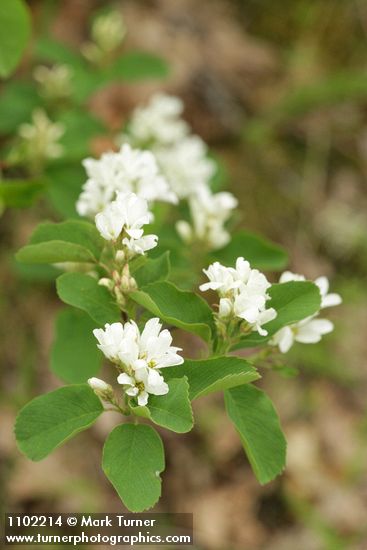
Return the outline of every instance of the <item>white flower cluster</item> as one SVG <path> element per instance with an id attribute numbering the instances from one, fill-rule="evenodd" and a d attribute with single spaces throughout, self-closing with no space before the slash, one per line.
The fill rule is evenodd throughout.
<path id="1" fill-rule="evenodd" d="M 182 239 L 188 244 L 195 240 L 199 240 L 213 250 L 225 246 L 230 240 L 230 234 L 225 228 L 225 224 L 232 214 L 233 210 L 237 205 L 239 201 L 230 193 L 224 191 L 213 195 L 207 187 L 202 187 L 197 190 L 197 193 L 190 198 L 189 203 L 192 222 L 192 226 L 185 220 L 177 221 L 176 228 Z"/>
<path id="2" fill-rule="evenodd" d="M 179 98 L 161 93 L 154 94 L 146 106 L 136 108 L 133 113 L 129 123 L 129 139 L 140 146 L 149 146 L 153 145 L 166 146 L 179 142 L 189 134 L 189 125 L 181 118 L 184 108 L 183 103 Z"/>
<path id="3" fill-rule="evenodd" d="M 214 174 L 216 169 L 215 163 L 208 156 L 208 149 L 201 137 L 191 134 L 189 125 L 181 118 L 184 108 L 182 100 L 177 97 L 161 93 L 152 96 L 148 104 L 135 110 L 128 125 L 128 133 L 122 137 L 135 145 L 149 148 L 157 158 L 158 162 L 172 189 L 180 199 L 189 197 L 196 192 L 198 188 L 209 185 L 210 180 Z"/>
<path id="4" fill-rule="evenodd" d="M 197 240 L 205 244 L 211 249 L 215 249 L 225 245 L 229 240 L 229 235 L 225 228 L 225 224 L 237 205 L 237 200 L 229 193 L 223 193 L 213 194 L 210 188 L 210 182 L 216 170 L 216 163 L 208 157 L 208 148 L 201 138 L 191 133 L 188 125 L 181 117 L 183 110 L 183 103 L 179 98 L 163 94 L 158 94 L 153 96 L 147 106 L 137 108 L 134 112 L 128 127 L 128 132 L 124 137 L 136 145 L 149 148 L 154 154 L 163 173 L 167 179 L 173 192 L 181 199 L 188 199 L 191 215 L 192 225 L 185 221 L 179 221 L 176 227 L 181 237 L 186 242 Z"/>
<path id="5" fill-rule="evenodd" d="M 131 257 L 137 254 L 143 254 L 157 245 L 158 236 L 154 235 L 144 235 L 143 226 L 147 224 L 151 221 L 151 214 L 148 209 L 148 205 L 147 201 L 130 192 L 124 193 L 119 192 L 116 199 L 110 203 L 100 212 L 95 217 L 96 226 L 102 237 L 107 240 L 114 241 L 121 239 L 121 244 L 125 246 Z"/>
<path id="6" fill-rule="evenodd" d="M 266 303 L 270 298 L 267 291 L 271 285 L 263 274 L 256 269 L 251 269 L 250 263 L 241 257 L 237 259 L 235 268 L 222 266 L 219 262 L 212 263 L 204 272 L 210 281 L 201 285 L 200 290 L 205 291 L 211 289 L 217 292 L 220 298 L 218 317 L 222 319 L 229 319 L 235 317 L 242 319 L 247 322 L 252 331 L 256 331 L 261 335 L 267 335 L 267 331 L 262 326 L 275 318 L 277 314 L 273 308 L 266 309 Z"/>
<path id="7" fill-rule="evenodd" d="M 282 353 L 287 353 L 295 342 L 310 344 L 317 343 L 321 340 L 322 336 L 333 331 L 334 326 L 332 322 L 326 319 L 318 318 L 318 314 L 308 317 L 297 323 L 284 327 L 277 332 L 270 341 L 270 345 L 277 346 Z M 319 288 L 321 296 L 321 309 L 335 306 L 341 304 L 342 300 L 341 296 L 336 293 L 329 293 L 329 282 L 327 278 L 323 276 L 317 278 L 314 282 Z M 279 283 L 285 283 L 291 281 L 304 281 L 307 279 L 302 275 L 297 274 L 287 271 L 280 276 Z"/>
<path id="8" fill-rule="evenodd" d="M 169 388 L 159 370 L 168 367 L 182 364 L 184 360 L 177 352 L 182 350 L 171 345 L 173 338 L 167 329 L 163 330 L 158 318 L 152 318 L 146 324 L 141 334 L 135 322 L 131 321 L 124 324 L 120 323 L 106 324 L 104 329 L 96 329 L 92 332 L 98 341 L 98 347 L 110 361 L 116 364 L 121 372 L 117 378 L 118 383 L 122 385 L 125 392 L 128 396 L 137 398 L 138 405 L 142 406 L 147 405 L 149 394 L 162 395 L 168 393 Z M 95 389 L 106 390 L 109 386 L 102 381 L 92 379 L 88 382 Z"/>
<path id="9" fill-rule="evenodd" d="M 128 144 L 124 144 L 118 152 L 112 152 L 104 153 L 99 160 L 90 158 L 84 159 L 83 164 L 89 178 L 84 185 L 76 206 L 77 212 L 82 216 L 93 216 L 116 198 L 116 192 L 133 192 L 150 202 L 158 200 L 176 203 L 177 199 L 176 195 L 171 191 L 167 182 L 160 172 L 155 158 L 151 152 L 134 149 Z"/>
<path id="10" fill-rule="evenodd" d="M 189 197 L 196 192 L 199 187 L 208 185 L 216 170 L 215 163 L 208 156 L 208 148 L 201 138 L 191 133 L 189 125 L 181 118 L 184 108 L 183 102 L 177 97 L 160 93 L 154 95 L 146 106 L 135 109 L 128 125 L 128 132 L 122 137 L 140 147 L 147 147 L 154 153 L 163 172 L 173 190 L 180 199 Z"/>
<path id="11" fill-rule="evenodd" d="M 209 182 L 215 173 L 216 169 L 215 163 L 208 157 L 208 148 L 204 141 L 198 136 L 194 135 L 190 135 L 169 146 L 160 146 L 153 147 L 153 151 L 156 157 L 162 171 L 169 182 L 171 187 L 180 199 L 189 198 L 194 195 L 203 188 L 209 190 Z"/>

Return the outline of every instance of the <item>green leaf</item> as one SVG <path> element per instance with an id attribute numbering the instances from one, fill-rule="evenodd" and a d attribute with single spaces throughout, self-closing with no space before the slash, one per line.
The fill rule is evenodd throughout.
<path id="1" fill-rule="evenodd" d="M 21 284 L 27 282 L 32 284 L 40 282 L 45 283 L 53 281 L 60 275 L 60 270 L 52 265 L 42 264 L 29 264 L 19 263 L 14 258 L 13 267 L 14 272 L 19 279 Z"/>
<path id="2" fill-rule="evenodd" d="M 36 244 L 44 242 L 57 240 L 80 245 L 89 251 L 96 260 L 98 260 L 105 244 L 104 240 L 100 235 L 95 225 L 89 222 L 78 220 L 68 220 L 60 223 L 53 223 L 45 222 L 37 226 L 30 239 L 30 244 Z"/>
<path id="3" fill-rule="evenodd" d="M 208 342 L 211 338 L 211 335 L 215 328 L 211 309 L 203 299 L 194 293 L 180 290 L 172 284 L 167 282 L 157 282 L 145 286 L 141 291 L 137 291 L 130 293 L 130 297 L 136 302 L 167 323 L 171 324 L 189 332 L 196 334 Z"/>
<path id="4" fill-rule="evenodd" d="M 85 313 L 79 310 L 68 308 L 60 310 L 57 316 L 55 328 L 55 337 L 52 348 L 51 355 L 51 370 L 64 381 L 68 383 L 80 383 L 85 382 L 91 377 L 95 376 L 101 368 L 102 356 L 95 343 L 97 343 L 92 331 L 96 328 L 95 322 Z"/>
<path id="5" fill-rule="evenodd" d="M 243 338 L 233 349 L 237 349 L 245 347 L 253 347 L 265 343 L 279 330 L 285 326 L 299 321 L 318 312 L 320 308 L 321 300 L 320 292 L 318 288 L 314 283 L 307 281 L 290 281 L 290 282 L 272 285 L 268 292 L 272 299 L 267 302 L 267 307 L 273 307 L 277 312 L 277 317 L 272 321 L 263 326 L 268 330 L 268 336 L 262 336 L 254 332 Z"/>
<path id="6" fill-rule="evenodd" d="M 257 380 L 260 376 L 254 367 L 244 359 L 237 357 L 230 357 L 224 356 L 203 360 L 192 360 L 186 359 L 183 365 L 167 368 L 164 371 L 164 378 L 167 380 L 184 376 L 188 378 L 190 399 L 193 400 L 204 395 L 215 392 L 220 391 Z"/>
<path id="7" fill-rule="evenodd" d="M 105 128 L 101 121 L 86 111 L 81 109 L 69 110 L 61 112 L 56 121 L 60 123 L 65 127 L 65 132 L 60 139 L 60 144 L 64 146 L 65 153 L 62 158 L 71 161 L 77 161 L 91 154 L 91 145 L 92 139 L 105 133 Z"/>
<path id="8" fill-rule="evenodd" d="M 102 88 L 107 84 L 104 74 L 99 70 L 95 70 L 95 68 L 86 64 L 77 67 L 73 67 L 73 98 L 76 103 L 83 104 L 96 92 Z"/>
<path id="9" fill-rule="evenodd" d="M 50 241 L 33 245 L 28 245 L 20 249 L 16 255 L 16 259 L 20 262 L 29 263 L 53 263 L 66 262 L 89 263 L 96 261 L 89 251 L 79 245 L 63 242 L 65 241 Z"/>
<path id="10" fill-rule="evenodd" d="M 104 243 L 95 226 L 88 222 L 76 220 L 69 220 L 64 222 L 56 224 L 47 222 L 39 225 L 35 230 L 30 239 L 30 244 L 20 249 L 16 256 L 18 261 L 30 263 L 84 262 L 92 263 L 97 261 L 101 253 Z"/>
<path id="11" fill-rule="evenodd" d="M 313 283 L 309 281 L 291 281 L 286 283 L 273 284 L 268 292 L 272 299 L 268 303 L 269 307 L 275 308 L 277 312 L 277 318 L 267 324 L 267 328 L 272 334 L 284 326 L 301 320 L 319 311 L 321 303 L 321 298 L 319 288 Z"/>
<path id="12" fill-rule="evenodd" d="M 238 257 L 243 257 L 250 262 L 252 268 L 264 270 L 281 270 L 288 264 L 288 257 L 286 251 L 281 247 L 254 234 L 243 231 L 239 231 L 238 233 L 234 234 L 229 244 L 219 250 L 215 251 L 215 255 L 213 255 L 213 259 L 218 261 L 225 265 L 230 266 L 234 265 Z"/>
<path id="13" fill-rule="evenodd" d="M 281 429 L 277 414 L 271 401 L 264 392 L 251 385 L 246 385 L 227 390 L 225 394 L 225 401 L 227 412 L 240 436 L 242 443 L 255 475 L 261 484 L 267 483 L 283 471 L 286 459 L 286 441 Z"/>
<path id="14" fill-rule="evenodd" d="M 103 411 L 103 407 L 99 399 L 88 385 L 84 384 L 63 387 L 34 399 L 22 408 L 16 420 L 15 433 L 19 449 L 31 460 L 38 461 L 44 458 L 52 451 L 75 434 L 91 426 Z"/>
<path id="15" fill-rule="evenodd" d="M 53 163 L 46 167 L 46 174 L 49 180 L 48 189 L 48 196 L 52 205 L 59 214 L 64 218 L 79 218 L 75 206 L 81 191 L 82 186 L 86 179 L 84 167 L 79 162 L 75 163 L 61 163 Z"/>
<path id="16" fill-rule="evenodd" d="M 71 66 L 72 68 L 84 65 L 84 62 L 79 53 L 69 48 L 66 44 L 52 39 L 51 37 L 39 37 L 35 44 L 35 50 L 34 52 L 35 56 L 43 61 L 47 61 L 58 64 L 65 64 Z"/>
<path id="17" fill-rule="evenodd" d="M 14 132 L 21 123 L 30 120 L 32 111 L 41 104 L 41 100 L 33 83 L 20 81 L 11 81 L 6 84 L 0 96 L 0 132 L 4 134 Z"/>
<path id="18" fill-rule="evenodd" d="M 158 425 L 179 433 L 189 432 L 193 426 L 193 416 L 189 396 L 189 385 L 186 376 L 178 379 L 172 379 L 168 381 L 169 391 L 166 395 L 156 396 L 152 394 L 149 398 L 148 406 L 142 407 L 131 407 L 133 411 L 136 415 L 148 418 Z"/>
<path id="19" fill-rule="evenodd" d="M 102 466 L 105 474 L 115 488 L 125 506 L 132 512 L 140 512 L 153 506 L 158 500 L 161 494 L 161 480 L 159 475 L 165 468 L 164 450 L 160 436 L 152 427 L 145 425 L 122 424 L 118 426 L 111 432 L 104 445 Z"/>
<path id="20" fill-rule="evenodd" d="M 127 81 L 136 81 L 150 78 L 159 79 L 166 78 L 169 74 L 169 67 L 166 61 L 155 55 L 146 52 L 138 51 L 131 51 L 118 59 L 106 74 L 106 79 L 111 80 L 115 80 L 119 79 Z"/>
<path id="21" fill-rule="evenodd" d="M 161 281 L 167 279 L 170 271 L 169 250 L 163 254 L 157 258 L 153 259 L 149 259 L 145 262 L 143 266 L 138 269 L 134 273 L 134 277 L 138 284 L 140 288 L 157 281 Z"/>
<path id="22" fill-rule="evenodd" d="M 65 273 L 58 278 L 56 282 L 57 293 L 61 300 L 67 304 L 84 310 L 100 326 L 110 323 L 121 321 L 120 310 L 107 289 L 99 284 L 95 278 L 81 273 Z"/>
<path id="23" fill-rule="evenodd" d="M 41 181 L 23 180 L 0 180 L 0 203 L 7 207 L 21 208 L 30 206 L 39 196 L 45 188 L 45 184 Z"/>
<path id="24" fill-rule="evenodd" d="M 0 5 L 0 77 L 4 78 L 10 75 L 16 67 L 20 60 L 29 38 L 30 32 L 30 18 L 28 10 L 26 6 L 22 0 L 1 0 Z"/>
<path id="25" fill-rule="evenodd" d="M 149 252 L 149 258 L 156 258 L 165 251 L 169 251 L 170 255 L 170 277 L 181 290 L 190 290 L 197 285 L 197 276 L 194 272 L 189 264 L 187 256 L 185 256 L 184 246 L 175 228 L 166 220 L 162 216 L 161 220 L 156 214 L 157 210 L 157 204 L 154 210 L 155 222 L 149 226 L 149 232 L 159 235 L 159 246 Z M 169 204 L 165 204 L 164 206 L 169 208 Z"/>

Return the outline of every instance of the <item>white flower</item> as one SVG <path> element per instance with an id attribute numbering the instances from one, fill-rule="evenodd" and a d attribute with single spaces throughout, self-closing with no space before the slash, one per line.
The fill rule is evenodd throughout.
<path id="1" fill-rule="evenodd" d="M 260 311 L 260 312 L 252 326 L 252 330 L 257 332 L 262 336 L 266 336 L 269 332 L 261 326 L 264 325 L 275 319 L 277 317 L 277 313 L 275 309 L 273 308 L 269 308 L 262 311 Z"/>
<path id="2" fill-rule="evenodd" d="M 204 272 L 209 279 L 209 283 L 205 283 L 200 286 L 200 290 L 205 291 L 209 289 L 217 291 L 220 298 L 218 317 L 225 319 L 234 316 L 245 320 L 253 331 L 257 331 L 260 335 L 266 335 L 267 331 L 262 326 L 275 318 L 277 314 L 273 308 L 266 309 L 266 303 L 270 298 L 266 291 L 271 286 L 264 275 L 255 269 L 251 269 L 250 263 L 241 257 L 237 259 L 235 268 L 228 268 L 217 262 L 211 265 Z"/>
<path id="3" fill-rule="evenodd" d="M 119 384 L 123 385 L 126 394 L 132 397 L 137 397 L 138 405 L 141 406 L 145 406 L 148 401 L 149 394 L 158 395 L 164 395 L 168 393 L 169 388 L 163 377 L 154 368 L 144 367 L 134 371 L 133 376 L 123 373 L 118 376 L 117 380 Z"/>
<path id="4" fill-rule="evenodd" d="M 115 241 L 121 237 L 121 243 L 129 251 L 128 255 L 130 258 L 137 254 L 143 254 L 147 251 L 157 246 L 158 237 L 155 235 L 144 235 L 143 226 L 149 223 L 151 219 L 151 214 L 148 209 L 148 205 L 146 201 L 132 193 L 118 193 L 116 200 L 107 205 L 102 212 L 98 213 L 95 217 L 96 226 L 102 237 L 107 240 Z M 116 258 L 125 260 L 127 256 L 125 251 L 120 251 L 122 253 Z"/>
<path id="5" fill-rule="evenodd" d="M 264 295 L 258 294 L 254 294 L 250 291 L 244 290 L 234 298 L 234 311 L 237 316 L 244 319 L 249 323 L 254 323 L 257 319 L 260 311 L 264 308 L 266 299 Z"/>
<path id="6" fill-rule="evenodd" d="M 22 139 L 26 148 L 26 155 L 35 158 L 57 158 L 63 155 L 63 146 L 57 142 L 64 133 L 64 128 L 62 124 L 58 123 L 53 123 L 48 117 L 45 111 L 41 109 L 35 109 L 32 114 L 32 123 L 27 123 L 21 124 L 18 130 L 18 134 Z"/>
<path id="7" fill-rule="evenodd" d="M 338 305 L 342 304 L 342 299 L 340 295 L 336 293 L 328 293 L 329 289 L 329 280 L 324 276 L 320 276 L 313 281 L 318 287 L 320 291 L 321 297 L 321 309 Z M 280 277 L 279 282 L 283 283 L 291 281 L 305 281 L 306 279 L 304 275 L 298 274 L 293 273 L 289 271 L 284 271 Z"/>
<path id="8" fill-rule="evenodd" d="M 251 269 L 249 262 L 242 257 L 238 257 L 236 261 L 235 274 L 236 279 L 240 282 L 240 286 L 241 292 L 244 287 L 253 293 L 257 293 L 264 294 L 268 300 L 268 297 L 265 292 L 270 288 L 271 284 L 267 279 L 263 273 L 256 269 Z"/>
<path id="9" fill-rule="evenodd" d="M 152 217 L 148 209 L 148 204 L 146 200 L 139 197 L 133 193 L 117 193 L 116 206 L 123 216 L 124 220 L 124 227 L 127 234 L 134 239 L 139 239 L 143 236 L 143 231 L 142 227 L 150 222 Z"/>
<path id="10" fill-rule="evenodd" d="M 234 311 L 236 315 L 251 324 L 257 323 L 257 321 L 262 321 L 260 324 L 268 322 L 276 317 L 276 311 L 272 308 L 265 310 L 266 301 L 269 297 L 265 294 L 258 294 L 248 288 L 248 289 L 241 290 L 234 300 Z M 266 310 L 266 316 L 262 315 Z"/>
<path id="11" fill-rule="evenodd" d="M 112 324 L 106 324 L 104 329 L 96 329 L 92 331 L 99 343 L 97 346 L 103 353 L 107 358 L 113 362 L 119 362 L 119 353 L 123 344 L 124 340 L 124 327 L 121 323 L 117 322 Z"/>
<path id="12" fill-rule="evenodd" d="M 153 234 L 149 234 L 137 239 L 129 238 L 131 239 L 125 238 L 122 240 L 123 244 L 130 250 L 132 254 L 137 254 L 142 255 L 147 251 L 157 246 L 158 236 Z"/>
<path id="13" fill-rule="evenodd" d="M 117 192 L 133 192 L 150 202 L 158 200 L 169 202 L 177 202 L 177 198 L 160 172 L 155 158 L 151 152 L 131 148 L 129 144 L 124 144 L 118 152 L 104 153 L 99 160 L 90 158 L 84 159 L 83 164 L 88 176 L 87 182 L 83 185 L 82 192 L 77 202 L 76 208 L 79 214 L 85 216 L 93 216 L 116 198 Z"/>
<path id="14" fill-rule="evenodd" d="M 153 144 L 166 146 L 181 140 L 188 134 L 189 128 L 187 124 L 181 117 L 183 110 L 183 104 L 180 98 L 160 93 L 154 95 L 146 106 L 139 107 L 134 111 L 130 121 L 128 129 L 129 137 L 133 142 L 143 146 Z"/>
<path id="15" fill-rule="evenodd" d="M 319 342 L 323 335 L 327 334 L 333 331 L 334 326 L 331 321 L 324 319 L 310 317 L 303 320 L 298 323 L 284 327 L 275 334 L 270 342 L 271 345 L 277 345 L 282 353 L 287 353 L 294 343 L 295 342 L 310 344 Z"/>
<path id="16" fill-rule="evenodd" d="M 79 197 L 76 205 L 76 209 L 79 215 L 85 217 L 85 216 L 90 217 L 103 210 L 116 196 L 116 192 L 112 186 L 101 186 L 97 180 L 89 179 L 83 186 L 82 191 Z"/>
<path id="17" fill-rule="evenodd" d="M 314 282 L 319 288 L 321 296 L 321 309 L 322 309 L 339 305 L 342 303 L 342 299 L 340 295 L 336 293 L 328 293 L 329 287 L 329 282 L 326 276 L 319 276 Z"/>
<path id="18" fill-rule="evenodd" d="M 174 193 L 180 198 L 186 198 L 196 193 L 199 187 L 208 185 L 216 170 L 216 163 L 208 157 L 208 148 L 203 140 L 198 136 L 191 134 L 189 126 L 181 117 L 183 110 L 183 103 L 179 98 L 163 94 L 156 94 L 151 99 L 148 104 L 135 110 L 129 122 L 126 134 L 122 136 L 123 140 L 137 146 L 150 149 L 154 154 L 162 171 Z"/>
<path id="19" fill-rule="evenodd" d="M 170 146 L 161 147 L 157 146 L 152 148 L 161 169 L 173 190 L 179 198 L 185 198 L 197 193 L 201 187 L 207 187 L 216 170 L 216 165 L 214 161 L 208 157 L 208 149 L 203 140 L 199 137 L 194 135 L 190 135 Z"/>
<path id="20" fill-rule="evenodd" d="M 189 198 L 189 203 L 193 227 L 191 228 L 187 222 L 180 221 L 175 225 L 178 231 L 184 241 L 189 242 L 195 238 L 206 243 L 210 249 L 217 249 L 226 245 L 230 239 L 230 235 L 225 228 L 225 224 L 232 214 L 233 209 L 237 206 L 238 202 L 232 194 L 227 192 L 212 194 L 210 190 L 207 186 L 202 186 L 197 188 L 197 192 Z"/>
<path id="21" fill-rule="evenodd" d="M 121 233 L 124 226 L 125 220 L 122 212 L 120 212 L 116 201 L 106 206 L 102 212 L 98 213 L 95 217 L 95 223 L 98 230 L 102 237 L 107 240 L 117 240 L 117 239 Z"/>
<path id="22" fill-rule="evenodd" d="M 182 349 L 172 346 L 171 347 L 172 337 L 170 333 L 167 329 L 161 330 L 162 326 L 158 318 L 151 318 L 146 324 L 141 336 L 139 345 L 141 356 L 144 356 L 146 361 L 149 366 L 153 366 L 159 369 L 171 366 L 182 364 L 185 360 L 176 353 Z"/>
<path id="23" fill-rule="evenodd" d="M 256 269 L 251 269 L 250 263 L 240 256 L 236 261 L 236 268 L 226 267 L 216 261 L 203 271 L 207 276 L 210 282 L 201 285 L 200 290 L 205 291 L 209 289 L 216 290 L 221 297 L 237 289 L 250 291 L 253 293 L 259 293 L 265 295 L 266 291 L 271 285 L 263 274 Z"/>
<path id="24" fill-rule="evenodd" d="M 210 289 L 218 292 L 219 296 L 223 297 L 229 292 L 235 288 L 239 286 L 239 282 L 235 278 L 236 274 L 234 269 L 223 266 L 220 262 L 215 262 L 208 267 L 209 268 L 203 270 L 203 271 L 210 281 L 199 286 L 201 291 L 206 291 Z"/>
<path id="25" fill-rule="evenodd" d="M 320 318 L 316 314 L 291 325 L 282 328 L 273 336 L 269 343 L 274 346 L 278 346 L 280 351 L 284 353 L 288 352 L 295 342 L 308 344 L 317 343 L 321 340 L 322 336 L 333 331 L 334 326 L 332 322 L 328 320 Z M 319 288 L 321 296 L 321 302 L 320 309 L 338 305 L 342 302 L 341 295 L 334 293 L 328 293 L 329 287 L 329 282 L 327 278 L 323 276 L 317 278 L 314 282 Z M 279 283 L 285 283 L 291 281 L 306 281 L 305 276 L 287 271 L 280 276 Z"/>
<path id="26" fill-rule="evenodd" d="M 126 394 L 132 397 L 137 397 L 139 405 L 146 405 L 149 394 L 160 395 L 166 394 L 169 389 L 162 376 L 159 372 L 159 369 L 182 364 L 184 360 L 177 352 L 182 350 L 171 345 L 173 338 L 167 329 L 163 330 L 158 318 L 152 318 L 146 324 L 141 334 L 135 322 L 106 324 L 104 329 L 97 329 L 92 331 L 99 342 L 98 346 L 109 360 L 117 364 L 123 371 L 117 378 L 118 383 L 124 386 Z"/>
<path id="27" fill-rule="evenodd" d="M 124 326 L 122 323 L 105 324 L 105 329 L 95 329 L 93 332 L 99 343 L 98 347 L 111 362 L 121 363 L 134 371 L 144 367 L 148 367 L 160 369 L 171 366 L 182 364 L 184 360 L 177 352 L 182 350 L 171 345 L 172 341 L 172 337 L 170 333 L 167 329 L 163 330 L 158 318 L 152 318 L 146 324 L 141 335 L 135 322 L 126 322 Z"/>
<path id="28" fill-rule="evenodd" d="M 124 229 L 128 236 L 134 239 L 140 239 L 144 232 L 142 227 L 150 222 L 151 216 L 148 209 L 148 205 L 146 200 L 140 198 L 133 193 L 118 193 L 116 200 L 107 205 L 102 212 L 98 213 L 95 217 L 96 226 L 103 238 L 107 240 L 116 240 Z"/>

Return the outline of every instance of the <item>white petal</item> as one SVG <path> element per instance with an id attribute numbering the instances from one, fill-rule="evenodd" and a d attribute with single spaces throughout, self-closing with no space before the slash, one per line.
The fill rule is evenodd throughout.
<path id="1" fill-rule="evenodd" d="M 145 391 L 144 391 L 139 394 L 137 399 L 138 401 L 138 405 L 141 406 L 146 406 L 148 402 L 148 398 L 149 396 L 147 392 Z"/>
<path id="2" fill-rule="evenodd" d="M 293 346 L 294 340 L 294 334 L 291 328 L 287 326 L 280 330 L 281 334 L 279 338 L 279 350 L 283 353 L 287 353 L 292 346 Z"/>
<path id="3" fill-rule="evenodd" d="M 261 327 L 261 325 L 256 325 L 255 330 L 262 336 L 267 336 L 268 332 L 268 331 Z"/>
<path id="4" fill-rule="evenodd" d="M 122 385 L 129 385 L 134 386 L 135 382 L 133 378 L 126 373 L 120 373 L 117 378 L 117 382 Z"/>
<path id="5" fill-rule="evenodd" d="M 147 367 L 147 363 L 146 360 L 142 359 L 138 359 L 131 364 L 131 365 L 135 372 L 136 371 Z"/>
<path id="6" fill-rule="evenodd" d="M 230 299 L 226 298 L 221 298 L 219 304 L 219 317 L 224 318 L 230 316 L 233 310 L 233 303 Z"/>
<path id="7" fill-rule="evenodd" d="M 316 343 L 321 340 L 321 336 L 330 332 L 333 330 L 334 326 L 329 320 L 323 319 L 314 319 L 303 325 L 298 328 L 295 337 L 295 341 L 302 343 Z"/>
<path id="8" fill-rule="evenodd" d="M 302 275 L 294 273 L 290 271 L 286 271 L 282 273 L 279 279 L 279 283 L 284 283 L 292 281 L 304 281 L 305 279 L 306 278 Z"/>
<path id="9" fill-rule="evenodd" d="M 142 236 L 144 232 L 143 229 L 128 229 L 127 227 L 126 232 L 131 238 L 136 239 L 140 239 Z"/>
<path id="10" fill-rule="evenodd" d="M 342 303 L 342 299 L 340 295 L 336 293 L 330 293 L 325 296 L 322 300 L 321 304 L 321 308 L 331 307 L 339 305 Z"/>
<path id="11" fill-rule="evenodd" d="M 201 291 L 205 291 L 210 289 L 215 290 L 216 290 L 222 287 L 224 283 L 220 282 L 208 282 L 210 283 L 205 283 L 199 286 L 199 288 Z"/>
<path id="12" fill-rule="evenodd" d="M 320 291 L 322 297 L 324 297 L 327 295 L 329 287 L 329 282 L 326 276 L 321 276 L 316 279 L 315 280 L 314 282 L 318 287 Z"/>
<path id="13" fill-rule="evenodd" d="M 132 397 L 134 397 L 139 393 L 139 389 L 136 387 L 132 387 L 127 389 L 126 388 L 125 393 L 128 395 Z"/>

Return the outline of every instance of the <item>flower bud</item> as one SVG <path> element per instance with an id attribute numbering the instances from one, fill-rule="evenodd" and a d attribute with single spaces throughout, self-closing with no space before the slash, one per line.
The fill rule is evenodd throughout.
<path id="1" fill-rule="evenodd" d="M 126 304 L 126 300 L 124 294 L 120 289 L 119 287 L 115 286 L 114 291 L 118 305 L 123 308 Z"/>
<path id="2" fill-rule="evenodd" d="M 135 278 L 131 277 L 130 278 L 129 290 L 132 291 L 137 290 L 138 286 L 136 281 Z"/>
<path id="3" fill-rule="evenodd" d="M 224 318 L 228 317 L 232 314 L 233 310 L 233 308 L 231 300 L 227 298 L 221 298 L 220 301 L 219 306 L 219 310 L 218 314 L 220 318 Z"/>
<path id="4" fill-rule="evenodd" d="M 123 250 L 118 250 L 116 253 L 115 258 L 116 264 L 117 262 L 120 266 L 121 265 L 125 262 L 126 258 L 125 252 Z"/>
<path id="5" fill-rule="evenodd" d="M 99 397 L 105 400 L 110 400 L 113 396 L 113 389 L 111 385 L 98 378 L 94 377 L 88 379 L 88 383 L 90 387 L 91 387 L 98 397 Z"/>
<path id="6" fill-rule="evenodd" d="M 119 285 L 121 281 L 121 277 L 119 272 L 116 270 L 114 270 L 112 274 L 113 281 L 114 281 L 116 285 Z"/>
<path id="7" fill-rule="evenodd" d="M 99 278 L 98 284 L 105 287 L 109 290 L 112 290 L 114 286 L 114 282 L 111 279 L 107 278 L 101 278 L 100 280 Z"/>
<path id="8" fill-rule="evenodd" d="M 122 277 L 128 277 L 129 279 L 130 275 L 130 272 L 129 265 L 127 264 L 125 264 L 122 271 Z"/>

